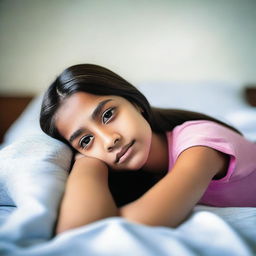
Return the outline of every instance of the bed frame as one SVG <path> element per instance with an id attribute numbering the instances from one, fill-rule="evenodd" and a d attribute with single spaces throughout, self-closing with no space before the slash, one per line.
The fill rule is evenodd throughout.
<path id="1" fill-rule="evenodd" d="M 32 95 L 26 96 L 6 96 L 0 95 L 0 143 L 2 143 L 4 134 L 13 122 L 15 121 L 25 108 L 32 99 L 33 97 Z"/>
<path id="2" fill-rule="evenodd" d="M 256 107 L 256 85 L 251 85 L 253 86 L 249 86 L 245 88 L 245 95 L 246 99 L 249 104 L 250 105 Z"/>

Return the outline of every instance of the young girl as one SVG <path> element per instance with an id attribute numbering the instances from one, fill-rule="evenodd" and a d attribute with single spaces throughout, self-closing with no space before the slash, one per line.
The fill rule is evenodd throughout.
<path id="1" fill-rule="evenodd" d="M 57 233 L 93 222 L 100 219 L 112 216 L 120 216 L 132 221 L 148 225 L 158 225 L 175 227 L 185 220 L 193 208 L 197 203 L 215 206 L 256 206 L 256 145 L 244 138 L 235 128 L 203 114 L 188 111 L 159 109 L 151 107 L 145 97 L 133 86 L 116 74 L 105 68 L 96 65 L 85 64 L 69 67 L 54 81 L 45 94 L 42 105 L 40 123 L 42 130 L 49 135 L 64 142 L 72 147 L 76 155 L 61 205 L 56 229 Z"/>

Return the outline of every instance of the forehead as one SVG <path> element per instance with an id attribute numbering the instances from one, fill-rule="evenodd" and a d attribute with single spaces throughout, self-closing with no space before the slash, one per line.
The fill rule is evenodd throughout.
<path id="1" fill-rule="evenodd" d="M 71 108 L 74 109 L 78 108 L 85 107 L 89 108 L 91 105 L 97 104 L 97 102 L 104 98 L 108 97 L 106 96 L 102 96 L 91 94 L 84 92 L 77 92 L 65 99 L 62 103 L 58 111 L 58 112 L 62 112 L 66 111 Z"/>

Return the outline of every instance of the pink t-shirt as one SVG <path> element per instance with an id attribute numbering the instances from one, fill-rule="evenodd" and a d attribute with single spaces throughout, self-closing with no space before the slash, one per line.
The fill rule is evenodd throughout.
<path id="1" fill-rule="evenodd" d="M 186 149 L 193 146 L 206 146 L 217 150 L 226 154 L 230 155 L 230 161 L 226 176 L 220 179 L 211 181 L 207 189 L 199 202 L 201 204 L 216 206 L 252 207 L 256 207 L 256 144 L 247 140 L 242 136 L 228 128 L 212 121 L 201 120 L 197 121 L 188 121 L 176 127 L 171 131 L 167 133 L 169 156 L 169 170 L 171 170 L 180 153 Z"/>

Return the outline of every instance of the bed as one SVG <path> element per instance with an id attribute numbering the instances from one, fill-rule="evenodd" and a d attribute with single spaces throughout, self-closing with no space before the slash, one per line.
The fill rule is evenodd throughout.
<path id="1" fill-rule="evenodd" d="M 102 255 L 106 256 L 123 255 L 170 255 L 256 255 L 256 208 L 250 207 L 241 208 L 237 207 L 230 207 L 222 208 L 197 205 L 185 222 L 175 229 L 164 227 L 151 227 L 130 222 L 122 218 L 116 217 L 107 218 L 63 233 L 57 236 L 53 235 L 59 204 L 63 194 L 72 156 L 72 152 L 66 145 L 43 134 L 39 128 L 38 119 L 42 95 L 37 95 L 30 103 L 31 97 L 27 97 L 14 115 L 20 114 L 21 109 L 26 107 L 17 120 L 8 128 L 2 139 L 0 154 L 0 255 L 34 256 L 61 255 Z M 236 127 L 250 140 L 256 141 L 256 108 L 249 105 L 245 99 L 246 94 L 238 85 L 218 82 L 184 83 L 146 83 L 138 85 L 139 89 L 146 95 L 152 105 L 162 107 L 172 107 L 199 111 L 214 116 Z M 9 126 L 11 120 L 5 127 Z M 17 104 L 13 103 L 17 108 Z"/>

